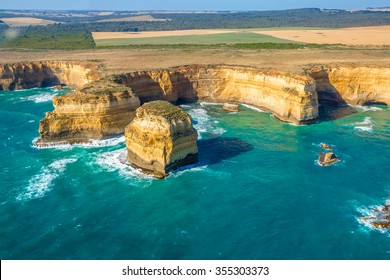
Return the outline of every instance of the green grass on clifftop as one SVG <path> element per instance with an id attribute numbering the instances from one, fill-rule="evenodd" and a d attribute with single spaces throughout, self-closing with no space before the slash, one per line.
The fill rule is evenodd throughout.
<path id="1" fill-rule="evenodd" d="M 0 39 L 0 47 L 4 48 L 27 49 L 90 49 L 95 48 L 95 43 L 92 38 L 91 33 L 87 32 L 49 32 L 45 33 L 31 32 L 26 31 L 19 34 L 15 34 L 15 36 L 7 37 L 4 32 Z"/>
<path id="2" fill-rule="evenodd" d="M 288 43 L 296 43 L 293 41 L 281 39 L 271 36 L 249 32 L 235 32 L 220 34 L 196 35 L 172 36 L 166 36 L 146 38 L 140 38 L 108 39 L 101 39 L 95 40 L 97 47 L 112 46 L 141 45 L 184 45 L 188 44 L 199 45 L 231 44 L 270 43 L 275 43 L 279 44 Z"/>

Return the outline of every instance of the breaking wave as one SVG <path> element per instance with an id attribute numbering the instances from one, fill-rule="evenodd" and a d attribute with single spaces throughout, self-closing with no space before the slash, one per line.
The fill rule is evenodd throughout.
<path id="1" fill-rule="evenodd" d="M 107 171 L 109 172 L 113 172 L 117 171 L 121 175 L 125 177 L 129 177 L 134 178 L 150 180 L 154 178 L 153 176 L 145 174 L 139 169 L 137 169 L 127 164 L 127 160 L 126 156 L 127 152 L 126 148 L 117 150 L 98 154 L 96 159 L 96 163 Z"/>
<path id="2" fill-rule="evenodd" d="M 215 120 L 208 115 L 206 110 L 202 108 L 193 108 L 195 109 L 190 109 L 188 112 L 191 116 L 195 122 L 194 125 L 195 129 L 198 131 L 199 135 L 199 139 L 201 139 L 205 137 L 216 137 L 220 136 L 226 132 L 227 131 L 223 128 L 218 126 L 219 122 Z"/>
<path id="3" fill-rule="evenodd" d="M 379 107 L 371 106 L 367 106 L 353 105 L 349 105 L 352 107 L 356 109 L 361 112 L 376 111 L 383 111 L 383 109 Z"/>
<path id="4" fill-rule="evenodd" d="M 93 148 L 109 147 L 118 145 L 125 142 L 125 135 L 115 137 L 111 138 L 102 140 L 88 140 L 87 142 L 81 143 L 71 144 L 64 141 L 65 142 L 59 141 L 61 142 L 51 142 L 45 143 L 45 146 L 37 146 L 36 144 L 39 138 L 35 138 L 32 142 L 34 148 L 41 149 L 51 149 L 68 150 L 74 147 Z"/>
<path id="5" fill-rule="evenodd" d="M 267 113 L 267 112 L 256 107 L 250 105 L 244 104 L 242 104 L 240 105 L 249 109 L 263 113 Z"/>
<path id="6" fill-rule="evenodd" d="M 43 197 L 49 190 L 50 192 L 54 180 L 60 176 L 65 170 L 68 164 L 73 163 L 78 160 L 74 158 L 69 158 L 67 159 L 63 159 L 55 161 L 49 165 L 45 167 L 43 167 L 39 173 L 35 175 L 29 180 L 28 185 L 25 189 L 23 193 L 19 194 L 16 199 L 20 201 L 39 198 Z"/>
<path id="7" fill-rule="evenodd" d="M 355 125 L 354 129 L 368 132 L 372 132 L 373 130 L 373 125 L 371 117 L 365 117 L 364 121 L 362 122 L 358 122 L 353 124 Z"/>

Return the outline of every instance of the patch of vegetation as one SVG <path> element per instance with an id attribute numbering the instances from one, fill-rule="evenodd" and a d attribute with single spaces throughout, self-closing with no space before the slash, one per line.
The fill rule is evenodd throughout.
<path id="1" fill-rule="evenodd" d="M 12 29 L 13 36 L 6 35 L 10 29 L 3 29 L 0 36 L 0 47 L 7 48 L 45 49 L 90 49 L 95 47 L 95 43 L 92 37 L 91 33 L 79 31 L 73 32 L 45 32 L 37 31 L 33 28 L 29 28 L 25 29 Z"/>
<path id="2" fill-rule="evenodd" d="M 224 44 L 253 43 L 263 43 L 267 42 L 272 43 L 291 43 L 294 41 L 286 40 L 282 39 L 271 36 L 249 32 L 237 31 L 239 32 L 233 32 L 218 34 L 196 35 L 171 36 L 167 36 L 147 38 L 137 38 L 115 39 L 102 39 L 96 40 L 96 46 L 112 46 L 135 45 L 159 45 L 182 44 L 196 44 L 201 45 Z"/>
<path id="3" fill-rule="evenodd" d="M 142 105 L 142 108 L 146 110 L 156 114 L 160 116 L 163 116 L 169 120 L 185 120 L 189 118 L 189 117 L 188 113 L 187 113 L 179 107 L 172 104 L 166 101 L 152 101 Z"/>
<path id="4" fill-rule="evenodd" d="M 104 31 L 109 32 L 120 31 L 124 32 L 178 30 L 193 29 L 236 28 L 303 27 L 312 27 L 335 28 L 359 26 L 390 25 L 390 12 L 384 11 L 368 11 L 370 10 L 352 12 L 344 10 L 323 10 L 315 8 L 307 8 L 305 9 L 298 9 L 270 11 L 230 12 L 230 11 L 214 13 L 157 13 L 153 12 L 149 13 L 153 18 L 160 19 L 170 19 L 169 21 L 151 22 L 96 22 L 100 20 L 115 19 L 138 15 L 130 12 L 113 12 L 108 15 L 101 15 L 88 11 L 25 11 L 27 15 L 17 15 L 4 11 L 0 11 L 0 18 L 5 17 L 35 17 L 43 19 L 64 22 L 61 27 L 63 31 L 86 31 L 93 32 Z M 46 26 L 50 29 L 53 26 Z"/>
<path id="5" fill-rule="evenodd" d="M 103 95 L 107 95 L 112 94 L 119 92 L 124 92 L 126 91 L 131 92 L 131 89 L 121 83 L 124 81 L 122 80 L 123 76 L 124 75 L 116 74 L 114 75 L 110 75 L 99 80 L 91 82 L 84 86 L 80 91 L 87 94 Z"/>
<path id="6" fill-rule="evenodd" d="M 165 44 L 159 45 L 155 44 L 143 45 L 134 45 L 116 46 L 112 46 L 96 47 L 102 49 L 115 49 L 119 48 L 124 49 L 172 49 L 189 50 L 187 51 L 202 49 L 232 49 L 253 50 L 276 49 L 339 49 L 337 48 L 345 49 L 347 46 L 340 44 L 325 44 L 303 43 L 275 43 L 268 42 L 264 43 L 250 43 L 228 44 L 207 44 L 209 45 L 201 44 Z"/>
<path id="7" fill-rule="evenodd" d="M 33 17 L 61 22 L 45 26 L 33 26 L 12 28 L 12 33 L 19 36 L 6 36 L 8 25 L 0 23 L 0 47 L 4 48 L 27 49 L 90 49 L 96 47 L 90 32 L 97 32 L 101 31 L 114 32 L 162 31 L 175 30 L 208 29 L 234 29 L 267 28 L 287 29 L 292 28 L 335 28 L 361 26 L 390 25 L 390 12 L 384 11 L 359 11 L 353 12 L 342 10 L 324 10 L 312 8 L 313 9 L 300 9 L 276 11 L 227 12 L 209 13 L 148 13 L 157 19 L 170 19 L 169 21 L 145 22 L 97 22 L 101 20 L 120 18 L 137 15 L 133 12 L 111 12 L 106 15 L 91 11 L 24 11 L 24 15 L 18 15 L 10 11 L 0 10 L 0 18 L 21 17 Z M 184 36 L 169 38 L 119 39 L 106 41 L 102 40 L 98 41 L 99 46 L 136 44 L 140 46 L 157 44 L 164 45 L 174 44 L 181 48 L 185 44 L 195 45 L 234 44 L 238 47 L 258 49 L 275 47 L 280 48 L 293 48 L 297 46 L 270 45 L 269 42 L 277 44 L 282 42 L 259 37 L 266 35 L 249 34 L 243 34 L 238 36 L 230 34 L 206 35 L 197 38 L 193 36 L 185 38 Z M 250 46 L 246 44 L 257 44 Z M 264 43 L 268 45 L 258 45 Z"/>

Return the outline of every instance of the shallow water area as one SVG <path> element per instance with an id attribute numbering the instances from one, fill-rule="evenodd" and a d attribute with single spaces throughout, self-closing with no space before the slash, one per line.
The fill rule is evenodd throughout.
<path id="1" fill-rule="evenodd" d="M 186 104 L 181 107 L 192 115 L 195 127 L 199 133 L 199 160 L 197 164 L 178 169 L 162 180 L 154 179 L 122 162 L 127 155 L 123 136 L 91 144 L 37 149 L 32 143 L 38 136 L 39 120 L 53 108 L 49 97 L 66 93 L 49 88 L 9 92 L 0 90 L 0 131 L 2 142 L 0 148 L 0 174 L 2 181 L 0 188 L 0 253 L 1 259 L 390 259 L 390 232 L 376 230 L 359 221 L 359 217 L 385 203 L 390 195 L 390 178 L 388 174 L 388 159 L 390 155 L 390 109 L 377 105 L 353 109 L 353 113 L 333 112 L 332 118 L 323 119 L 316 125 L 296 126 L 280 122 L 267 113 L 241 106 L 238 113 L 228 113 L 218 104 Z M 316 163 L 320 143 L 332 145 L 341 162 L 329 167 L 320 167 Z"/>

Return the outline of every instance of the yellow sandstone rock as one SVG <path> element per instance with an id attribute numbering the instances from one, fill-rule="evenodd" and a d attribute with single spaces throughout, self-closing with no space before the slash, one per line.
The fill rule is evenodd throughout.
<path id="1" fill-rule="evenodd" d="M 353 105 L 365 105 L 371 103 L 384 103 L 390 106 L 390 67 L 362 66 L 323 66 L 321 67 L 315 67 L 310 70 L 308 74 L 312 76 L 316 81 L 320 101 L 325 100 L 340 103 L 347 103 Z"/>
<path id="2" fill-rule="evenodd" d="M 318 102 L 315 81 L 307 76 L 293 75 L 289 73 L 270 70 L 263 70 L 247 67 L 191 65 L 164 70 L 142 71 L 126 74 L 123 79 L 125 84 L 132 89 L 142 102 L 154 100 L 164 100 L 172 102 L 181 101 L 206 101 L 224 103 L 242 103 L 260 108 L 273 114 L 280 120 L 300 124 L 309 123 L 318 118 Z"/>
<path id="3" fill-rule="evenodd" d="M 58 85 L 63 83 L 74 89 L 80 88 L 90 82 L 99 79 L 100 75 L 95 65 L 86 63 L 67 62 L 55 61 L 48 61 L 44 62 L 37 62 L 13 64 L 6 64 L 0 65 L 0 90 L 14 90 L 38 87 L 46 87 Z"/>
<path id="4" fill-rule="evenodd" d="M 325 101 L 363 105 L 374 101 L 390 105 L 390 68 L 362 66 L 330 66 L 314 67 L 306 72 L 306 75 L 297 75 L 286 72 L 271 70 L 264 70 L 248 67 L 200 65 L 185 66 L 162 70 L 139 71 L 126 74 L 110 75 L 100 79 L 100 75 L 93 64 L 87 64 L 67 62 L 39 62 L 26 64 L 0 65 L 0 89 L 15 89 L 53 85 L 64 83 L 74 87 L 80 91 L 53 99 L 55 110 L 43 119 L 40 126 L 41 142 L 61 140 L 72 142 L 88 138 L 99 139 L 124 132 L 125 125 L 132 120 L 135 108 L 148 101 L 161 100 L 172 102 L 188 101 L 192 102 L 201 101 L 250 105 L 269 112 L 280 120 L 297 124 L 314 123 L 318 117 L 318 103 Z"/>
<path id="5" fill-rule="evenodd" d="M 136 110 L 136 116 L 132 122 L 125 129 L 126 145 L 128 152 L 128 159 L 129 163 L 159 178 L 167 176 L 168 172 L 181 166 L 197 162 L 198 151 L 196 142 L 198 136 L 197 132 L 192 125 L 192 120 L 189 114 L 184 111 L 179 107 L 175 106 L 168 102 L 164 101 L 153 101 L 144 104 Z"/>
<path id="6" fill-rule="evenodd" d="M 124 86 L 116 84 L 109 80 L 102 80 L 89 84 L 81 90 L 66 95 L 53 98 L 54 111 L 46 114 L 45 118 L 41 120 L 39 130 L 40 138 L 36 145 L 41 146 L 45 146 L 54 142 L 61 142 L 65 141 L 70 143 L 88 141 L 91 139 L 102 139 L 123 133 L 124 129 L 135 116 L 135 109 L 140 106 L 140 100 L 131 91 L 131 89 Z"/>

